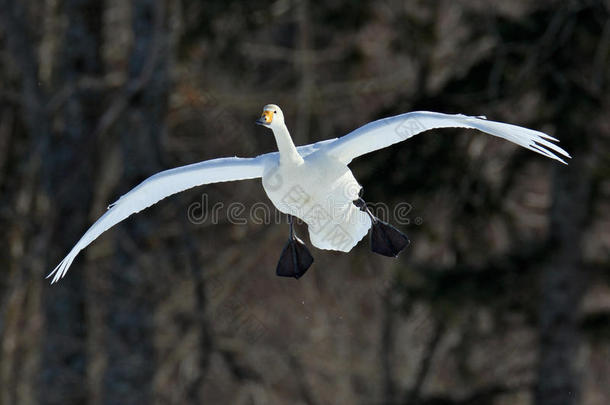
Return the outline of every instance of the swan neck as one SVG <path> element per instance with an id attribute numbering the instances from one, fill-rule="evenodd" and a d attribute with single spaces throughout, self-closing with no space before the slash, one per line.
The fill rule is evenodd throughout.
<path id="1" fill-rule="evenodd" d="M 302 158 L 298 152 L 292 140 L 288 130 L 285 124 L 280 126 L 272 128 L 278 149 L 280 157 L 280 163 L 299 164 L 303 162 Z"/>

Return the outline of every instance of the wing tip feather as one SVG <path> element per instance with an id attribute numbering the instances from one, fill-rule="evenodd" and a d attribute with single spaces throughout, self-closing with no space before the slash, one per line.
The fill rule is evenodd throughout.
<path id="1" fill-rule="evenodd" d="M 569 153 L 554 143 L 553 142 L 559 143 L 559 140 L 542 132 L 519 126 L 493 121 L 486 121 L 482 122 L 478 117 L 471 117 L 470 121 L 479 123 L 475 128 L 494 135 L 499 136 L 510 141 L 540 154 L 544 156 L 558 161 L 568 166 L 568 164 L 560 155 L 566 158 L 572 159 Z"/>
<path id="2" fill-rule="evenodd" d="M 76 256 L 71 254 L 73 253 L 69 253 L 45 278 L 46 279 L 52 278 L 49 284 L 54 284 L 58 282 L 62 278 L 66 275 L 67 271 Z"/>

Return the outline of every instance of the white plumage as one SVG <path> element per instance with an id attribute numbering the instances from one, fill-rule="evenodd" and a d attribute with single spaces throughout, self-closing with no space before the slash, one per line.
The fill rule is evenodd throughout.
<path id="1" fill-rule="evenodd" d="M 272 129 L 279 151 L 252 158 L 219 158 L 164 171 L 148 178 L 111 205 L 106 213 L 93 224 L 59 264 L 49 275 L 54 283 L 64 276 L 78 253 L 105 231 L 121 221 L 171 195 L 196 186 L 219 182 L 261 178 L 264 190 L 279 211 L 298 217 L 307 223 L 312 244 L 319 248 L 348 252 L 365 236 L 371 226 L 371 218 L 353 204 L 361 188 L 348 167 L 352 160 L 367 153 L 387 147 L 430 129 L 454 127 L 475 129 L 510 141 L 545 156 L 566 163 L 559 155 L 569 158 L 569 154 L 552 142 L 558 140 L 541 132 L 509 124 L 491 121 L 478 117 L 427 112 L 412 112 L 371 122 L 342 137 L 299 147 L 294 147 L 280 108 L 272 104 L 264 107 L 263 115 L 257 122 Z"/>

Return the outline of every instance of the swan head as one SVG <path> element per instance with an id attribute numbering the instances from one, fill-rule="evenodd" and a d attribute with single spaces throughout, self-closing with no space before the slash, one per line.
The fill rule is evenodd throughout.
<path id="1" fill-rule="evenodd" d="M 256 121 L 257 124 L 270 128 L 279 126 L 284 125 L 284 118 L 282 110 L 277 105 L 273 104 L 269 104 L 263 107 L 263 111 L 260 117 Z"/>

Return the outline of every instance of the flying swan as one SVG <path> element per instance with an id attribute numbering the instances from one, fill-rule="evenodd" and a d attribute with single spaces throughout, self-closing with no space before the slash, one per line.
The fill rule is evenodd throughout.
<path id="1" fill-rule="evenodd" d="M 271 129 L 279 150 L 252 158 L 233 157 L 213 159 L 160 172 L 150 177 L 121 197 L 86 232 L 67 255 L 47 277 L 52 277 L 53 284 L 64 276 L 77 255 L 103 232 L 132 215 L 171 195 L 196 186 L 214 183 L 259 178 L 268 197 L 279 211 L 288 215 L 290 226 L 289 239 L 280 256 L 276 271 L 277 275 L 300 278 L 314 261 L 304 243 L 295 235 L 292 224 L 292 215 L 307 223 L 311 242 L 316 248 L 348 252 L 370 231 L 371 251 L 393 258 L 410 243 L 406 235 L 373 215 L 360 195 L 362 188 L 354 177 L 348 166 L 355 158 L 389 146 L 431 129 L 454 127 L 475 129 L 507 140 L 547 157 L 566 163 L 559 155 L 570 158 L 568 153 L 550 141 L 559 141 L 541 132 L 513 125 L 460 114 L 454 115 L 425 111 L 411 112 L 371 122 L 342 137 L 303 146 L 295 147 L 285 123 L 283 113 L 277 105 L 269 104 L 264 107 L 262 114 L 256 123 Z"/>

